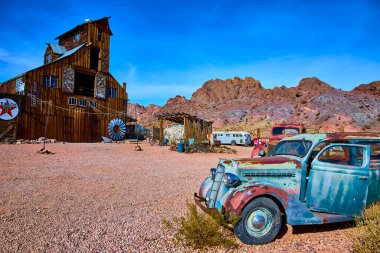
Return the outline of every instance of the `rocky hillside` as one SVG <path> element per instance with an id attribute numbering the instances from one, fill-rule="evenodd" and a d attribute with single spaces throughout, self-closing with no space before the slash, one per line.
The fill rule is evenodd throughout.
<path id="1" fill-rule="evenodd" d="M 380 131 L 380 81 L 360 85 L 351 91 L 343 91 L 335 88 L 315 77 L 302 79 L 298 86 L 288 88 L 284 86 L 267 89 L 263 88 L 260 82 L 251 77 L 242 78 L 237 77 L 231 79 L 222 80 L 218 79 L 208 81 L 192 95 L 190 100 L 180 96 L 170 98 L 162 108 L 151 105 L 147 107 L 136 105 L 139 120 L 143 123 L 155 121 L 154 114 L 170 112 L 185 112 L 214 122 L 214 128 L 224 128 L 228 126 L 251 126 L 265 122 L 269 125 L 275 122 L 302 123 L 308 127 L 324 130 L 338 130 L 344 128 L 345 131 Z"/>

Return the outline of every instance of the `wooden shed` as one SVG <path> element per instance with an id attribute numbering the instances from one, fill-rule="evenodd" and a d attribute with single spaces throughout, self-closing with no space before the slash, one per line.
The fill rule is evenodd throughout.
<path id="1" fill-rule="evenodd" d="M 212 133 L 212 122 L 201 119 L 195 116 L 190 115 L 185 113 L 177 112 L 179 113 L 168 113 L 157 115 L 157 117 L 160 121 L 160 131 L 159 140 L 161 144 L 163 140 L 163 123 L 165 120 L 184 125 L 184 139 L 193 138 L 197 144 L 198 143 L 208 140 L 208 135 Z"/>
<path id="2" fill-rule="evenodd" d="M 85 22 L 62 34 L 57 37 L 58 43 L 48 43 L 43 58 L 43 65 L 4 82 L 0 86 L 0 98 L 11 96 L 22 103 L 19 104 L 20 110 L 19 116 L 15 119 L 17 126 L 17 138 L 28 139 L 34 139 L 44 136 L 44 131 L 47 110 L 47 106 L 50 102 L 49 124 L 47 137 L 56 139 L 60 141 L 77 142 L 93 142 L 100 141 L 102 136 L 108 136 L 107 127 L 110 120 L 114 118 L 125 119 L 125 108 L 128 97 L 125 82 L 122 87 L 109 72 L 110 44 L 110 37 L 113 35 L 109 25 L 109 16 L 96 20 L 85 19 Z"/>

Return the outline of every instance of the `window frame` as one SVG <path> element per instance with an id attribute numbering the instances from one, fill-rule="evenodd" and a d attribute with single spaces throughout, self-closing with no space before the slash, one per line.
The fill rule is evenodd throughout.
<path id="1" fill-rule="evenodd" d="M 318 162 L 319 162 L 330 165 L 331 166 L 342 166 L 346 167 L 347 166 L 353 168 L 365 168 L 364 157 L 365 152 L 366 152 L 365 148 L 358 146 L 354 144 L 348 144 L 348 145 L 344 143 L 342 144 L 337 143 L 332 145 L 331 144 L 325 147 L 319 152 L 318 157 Z M 347 164 L 345 164 L 329 162 L 325 160 L 321 160 L 321 158 L 325 152 L 334 147 L 342 147 L 342 148 L 344 152 L 344 147 L 351 148 L 362 149 L 362 155 L 361 164 L 359 165 L 353 165 L 349 164 L 350 160 L 351 151 L 349 151 L 348 157 Z M 345 152 L 345 156 L 347 155 Z"/>
<path id="2" fill-rule="evenodd" d="M 78 101 L 77 105 L 78 107 L 87 108 L 88 107 L 88 103 L 86 99 L 80 98 Z"/>
<path id="3" fill-rule="evenodd" d="M 97 101 L 92 100 L 88 100 L 87 103 L 89 108 L 97 108 Z"/>
<path id="4" fill-rule="evenodd" d="M 42 86 L 50 88 L 58 88 L 58 78 L 57 76 L 47 75 L 45 74 L 43 75 Z M 52 80 L 55 80 L 54 85 L 53 84 Z"/>
<path id="5" fill-rule="evenodd" d="M 102 41 L 102 37 L 103 33 L 101 29 L 98 29 L 98 32 L 97 37 L 98 41 Z"/>
<path id="6" fill-rule="evenodd" d="M 73 42 L 77 42 L 80 41 L 81 37 L 81 31 L 79 31 L 75 33 L 73 37 Z"/>
<path id="7" fill-rule="evenodd" d="M 117 89 L 112 87 L 107 87 L 106 92 L 106 97 L 109 98 L 117 98 Z"/>
<path id="8" fill-rule="evenodd" d="M 46 64 L 48 64 L 52 62 L 52 55 L 53 54 L 50 53 L 46 54 L 45 58 Z"/>
<path id="9" fill-rule="evenodd" d="M 68 100 L 68 104 L 72 106 L 77 106 L 78 99 L 74 97 L 69 97 Z M 75 103 L 70 103 L 70 101 L 75 101 Z"/>

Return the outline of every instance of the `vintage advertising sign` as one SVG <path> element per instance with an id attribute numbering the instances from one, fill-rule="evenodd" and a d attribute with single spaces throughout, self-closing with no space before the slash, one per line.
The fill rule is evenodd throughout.
<path id="1" fill-rule="evenodd" d="M 7 98 L 4 98 L 0 99 L 0 119 L 3 120 L 11 120 L 15 118 L 17 116 L 19 112 L 19 108 L 16 102 L 11 99 Z"/>
<path id="2" fill-rule="evenodd" d="M 74 93 L 75 83 L 75 70 L 72 66 L 68 66 L 68 67 L 63 68 L 63 83 L 62 88 L 63 92 L 72 93 Z"/>
<path id="3" fill-rule="evenodd" d="M 17 79 L 16 80 L 16 92 L 19 93 L 23 93 L 25 90 L 25 83 L 23 82 L 23 78 L 19 78 Z"/>
<path id="4" fill-rule="evenodd" d="M 106 98 L 106 78 L 105 76 L 101 74 L 97 74 L 95 79 L 96 97 L 101 98 Z"/>

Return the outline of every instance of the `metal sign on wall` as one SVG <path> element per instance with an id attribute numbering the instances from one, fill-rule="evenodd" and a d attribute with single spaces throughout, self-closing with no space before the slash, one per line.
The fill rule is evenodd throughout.
<path id="1" fill-rule="evenodd" d="M 68 67 L 63 68 L 63 83 L 62 88 L 63 92 L 72 93 L 74 93 L 75 77 L 75 71 L 73 67 L 72 66 L 68 66 Z"/>
<path id="2" fill-rule="evenodd" d="M 19 108 L 17 103 L 11 99 L 7 98 L 4 98 L 0 99 L 0 119 L 3 120 L 11 120 L 15 118 L 18 114 L 19 112 Z"/>
<path id="3" fill-rule="evenodd" d="M 106 98 L 106 77 L 104 75 L 98 74 L 97 74 L 95 79 L 96 91 L 96 97 L 101 98 Z"/>

